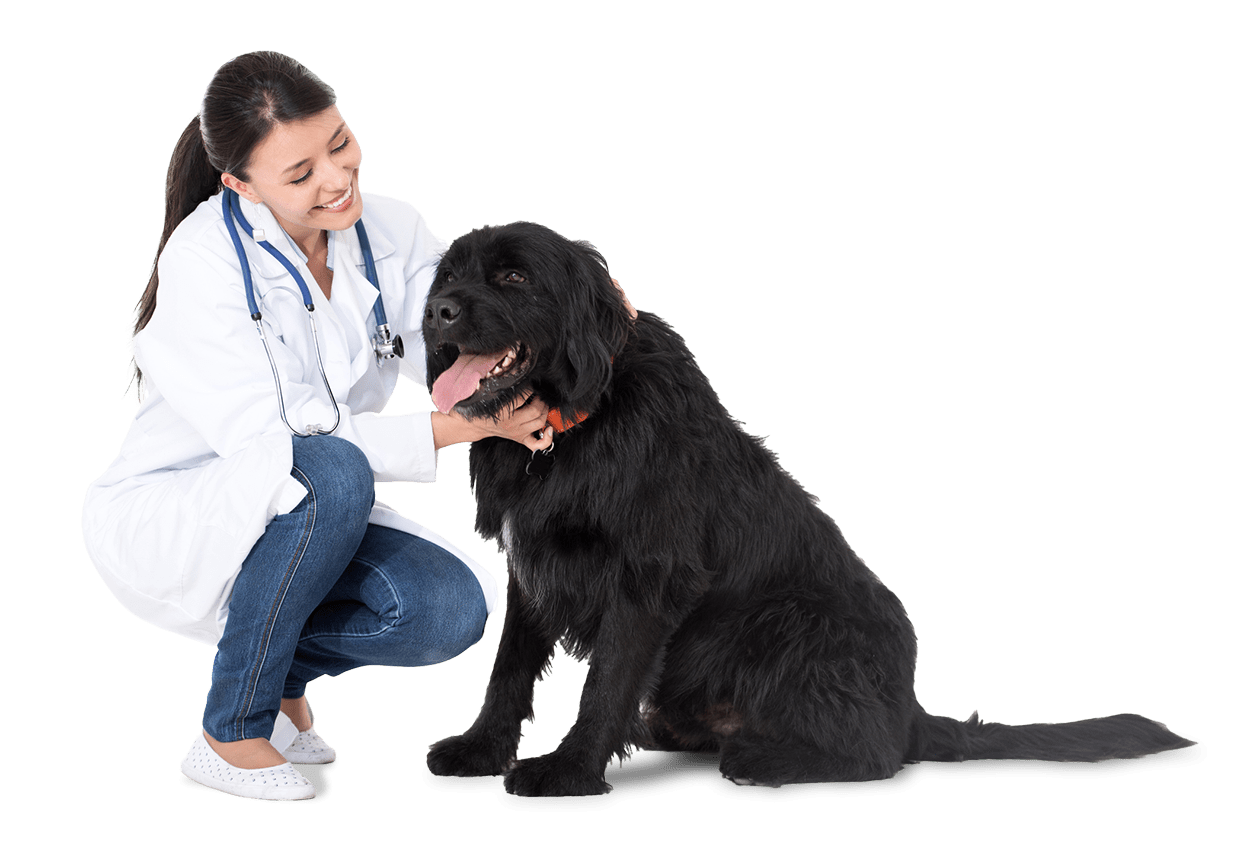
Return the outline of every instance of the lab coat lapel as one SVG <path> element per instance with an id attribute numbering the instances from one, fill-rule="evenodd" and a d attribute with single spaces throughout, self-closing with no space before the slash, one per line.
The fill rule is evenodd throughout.
<path id="1" fill-rule="evenodd" d="M 374 260 L 383 299 L 383 303 L 393 327 L 397 324 L 398 314 L 393 312 L 393 302 L 402 301 L 404 293 L 402 272 L 395 273 L 388 271 L 393 261 L 387 260 L 396 252 L 396 247 L 386 236 L 379 225 L 370 225 L 366 218 L 365 226 Z M 370 290 L 374 289 L 367 279 L 365 272 L 365 262 L 358 235 L 354 227 L 343 232 L 341 242 L 349 244 L 352 265 L 358 278 Z M 377 322 L 371 320 L 370 340 Z M 373 300 L 371 296 L 368 306 L 370 312 Z M 398 275 L 398 281 L 391 275 Z"/>
<path id="2" fill-rule="evenodd" d="M 240 205 L 244 217 L 253 228 L 264 232 L 265 239 L 300 269 L 306 283 L 313 285 L 315 280 L 306 272 L 305 259 L 293 249 L 285 233 L 267 206 L 241 200 Z M 271 283 L 280 283 L 284 281 L 294 290 L 298 292 L 298 288 L 285 269 L 274 257 L 261 248 L 259 244 L 240 229 L 242 241 L 249 256 L 252 275 L 261 277 Z"/>
<path id="3" fill-rule="evenodd" d="M 373 340 L 377 325 L 372 309 L 380 292 L 367 279 L 363 250 L 355 227 L 336 233 L 335 275 L 337 283 L 348 281 L 355 301 L 359 305 L 361 317 L 357 326 L 361 337 L 361 349 L 352 362 L 353 383 L 364 375 L 369 365 L 375 364 L 376 356 L 373 349 Z M 376 270 L 384 289 L 389 288 L 382 279 L 388 277 L 383 267 L 388 265 L 385 259 L 395 252 L 395 246 L 375 226 L 367 229 Z M 383 296 L 384 307 L 388 299 L 395 300 L 394 295 L 389 293 Z"/>
<path id="4" fill-rule="evenodd" d="M 378 294 L 356 264 L 352 246 L 356 241 L 354 232 L 335 232 L 334 285 L 332 291 L 335 301 L 336 312 L 349 322 L 342 328 L 355 334 L 356 341 L 345 346 L 359 348 L 350 363 L 350 382 L 354 384 L 366 374 L 374 356 L 372 349 L 373 322 L 371 309 Z"/>

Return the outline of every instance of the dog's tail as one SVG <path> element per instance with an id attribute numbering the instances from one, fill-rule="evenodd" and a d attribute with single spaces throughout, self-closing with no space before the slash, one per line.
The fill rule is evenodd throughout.
<path id="1" fill-rule="evenodd" d="M 1060 724 L 1035 724 L 1015 726 L 980 721 L 976 712 L 964 723 L 951 718 L 931 715 L 920 709 L 913 723 L 907 761 L 944 761 L 953 762 L 976 759 L 1022 759 L 1056 761 L 1094 762 L 1114 758 L 1131 758 L 1189 746 L 1195 743 L 1171 732 L 1163 725 L 1136 714 L 1125 714 Z"/>

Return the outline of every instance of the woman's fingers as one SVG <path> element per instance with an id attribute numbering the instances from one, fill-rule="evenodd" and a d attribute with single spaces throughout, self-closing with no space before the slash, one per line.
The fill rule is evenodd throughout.
<path id="1" fill-rule="evenodd" d="M 501 434 L 521 443 L 531 450 L 540 450 L 550 446 L 554 432 L 547 423 L 548 406 L 530 392 L 519 396 L 505 412 L 499 423 Z"/>
<path id="2" fill-rule="evenodd" d="M 538 433 L 531 434 L 527 439 L 521 441 L 532 451 L 539 451 L 548 449 L 552 444 L 554 436 L 554 430 L 551 426 L 546 426 Z"/>

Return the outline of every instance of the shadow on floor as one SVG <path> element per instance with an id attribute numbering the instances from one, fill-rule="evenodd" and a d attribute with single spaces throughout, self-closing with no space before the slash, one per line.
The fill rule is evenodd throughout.
<path id="1" fill-rule="evenodd" d="M 721 777 L 716 755 L 692 755 L 680 752 L 639 751 L 623 766 L 607 766 L 607 780 L 614 789 L 605 796 L 582 798 L 521 798 L 505 793 L 503 776 L 472 778 L 438 777 L 425 770 L 420 775 L 428 787 L 443 792 L 491 792 L 509 809 L 536 812 L 581 812 L 604 809 L 628 798 L 651 796 L 692 786 L 704 786 L 723 796 L 746 801 L 791 801 L 806 798 L 890 795 L 908 790 L 926 778 L 1035 777 L 1076 778 L 1101 778 L 1194 765 L 1206 759 L 1206 745 L 1195 737 L 1181 735 L 1200 744 L 1131 761 L 1106 761 L 1102 763 L 1053 763 L 1034 761 L 972 761 L 961 763 L 916 763 L 889 780 L 860 783 L 808 783 L 771 789 L 737 786 Z"/>

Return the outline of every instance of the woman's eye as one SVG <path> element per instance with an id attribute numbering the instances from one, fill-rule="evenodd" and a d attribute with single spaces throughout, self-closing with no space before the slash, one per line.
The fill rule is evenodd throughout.
<path id="1" fill-rule="evenodd" d="M 331 155 L 342 151 L 351 143 L 351 138 L 347 136 L 340 145 L 331 150 Z M 310 170 L 301 177 L 292 181 L 291 184 L 300 185 L 306 182 L 311 176 L 314 170 L 310 168 Z"/>
<path id="2" fill-rule="evenodd" d="M 527 279 L 515 271 L 507 274 L 504 279 L 506 282 L 513 283 L 524 283 Z"/>

